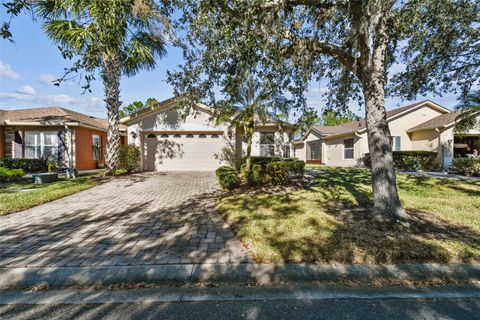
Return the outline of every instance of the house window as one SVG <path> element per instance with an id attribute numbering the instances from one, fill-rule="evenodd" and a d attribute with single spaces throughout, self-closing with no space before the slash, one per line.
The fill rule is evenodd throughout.
<path id="1" fill-rule="evenodd" d="M 149 138 L 156 138 L 156 135 L 154 134 L 150 134 L 146 137 Z"/>
<path id="2" fill-rule="evenodd" d="M 284 158 L 290 158 L 290 146 L 289 144 L 285 144 L 284 147 Z"/>
<path id="3" fill-rule="evenodd" d="M 206 135 L 205 134 L 201 134 L 200 133 L 199 138 L 206 138 Z"/>
<path id="4" fill-rule="evenodd" d="M 354 159 L 354 139 L 352 138 L 350 139 L 345 139 L 344 142 L 344 159 Z"/>
<path id="5" fill-rule="evenodd" d="M 163 134 L 162 133 L 161 138 L 169 138 L 169 135 L 167 134 Z"/>
<path id="6" fill-rule="evenodd" d="M 101 160 L 102 158 L 102 143 L 101 136 L 99 135 L 95 135 L 95 133 L 92 137 L 93 160 Z"/>
<path id="7" fill-rule="evenodd" d="M 192 134 L 188 134 L 187 133 L 186 138 L 194 138 L 194 135 Z"/>
<path id="8" fill-rule="evenodd" d="M 58 136 L 57 132 L 51 131 L 42 132 L 26 131 L 25 134 L 25 158 L 47 158 L 57 160 L 58 158 Z"/>
<path id="9" fill-rule="evenodd" d="M 219 138 L 219 135 L 217 134 L 213 134 L 212 133 L 211 138 Z"/>
<path id="10" fill-rule="evenodd" d="M 172 137 L 177 138 L 181 138 L 181 135 L 179 134 L 174 134 L 174 136 Z"/>
<path id="11" fill-rule="evenodd" d="M 401 137 L 399 136 L 392 136 L 391 145 L 392 143 L 392 150 L 395 151 L 400 151 L 401 149 Z"/>
<path id="12" fill-rule="evenodd" d="M 275 134 L 272 132 L 260 132 L 260 155 L 266 157 L 271 157 L 275 155 Z"/>

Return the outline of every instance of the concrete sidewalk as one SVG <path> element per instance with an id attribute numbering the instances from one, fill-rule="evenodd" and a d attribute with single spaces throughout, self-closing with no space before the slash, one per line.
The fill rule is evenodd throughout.
<path id="1" fill-rule="evenodd" d="M 99 285 L 103 286 L 119 284 L 154 283 L 171 283 L 176 284 L 213 282 L 214 283 L 245 283 L 249 282 L 269 284 L 278 284 L 287 281 L 330 281 L 334 282 L 349 281 L 356 281 L 366 283 L 379 280 L 386 281 L 420 281 L 425 280 L 442 282 L 447 281 L 480 281 L 480 264 L 414 264 L 392 265 L 324 265 L 302 264 L 196 264 L 128 266 L 92 267 L 30 268 L 0 268 L 0 289 L 19 288 L 26 288 L 34 286 L 63 287 Z"/>

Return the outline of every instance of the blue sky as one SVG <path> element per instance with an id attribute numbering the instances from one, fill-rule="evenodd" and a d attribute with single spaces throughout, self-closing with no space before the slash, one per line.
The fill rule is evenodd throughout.
<path id="1" fill-rule="evenodd" d="M 52 85 L 51 81 L 62 75 L 65 67 L 69 66 L 69 61 L 64 60 L 56 46 L 44 36 L 39 22 L 33 22 L 29 15 L 22 15 L 13 21 L 12 27 L 15 43 L 11 44 L 1 38 L 0 57 L 0 109 L 14 109 L 53 106 L 62 106 L 80 112 L 103 118 L 106 113 L 103 100 L 103 90 L 100 78 L 92 83 L 92 93 L 83 94 L 77 78 L 58 87 Z M 127 104 L 136 100 L 145 100 L 150 97 L 160 100 L 166 99 L 172 96 L 172 87 L 165 82 L 167 70 L 171 70 L 182 63 L 182 52 L 178 48 L 169 47 L 167 56 L 159 62 L 157 68 L 153 71 L 142 71 L 137 76 L 130 78 L 123 78 L 121 84 L 121 100 Z M 307 95 L 308 104 L 320 110 L 323 104 L 320 95 L 324 89 L 318 85 L 312 85 Z M 418 100 L 430 99 L 450 109 L 456 105 L 456 97 L 450 94 L 443 97 L 418 97 Z M 387 98 L 387 110 L 408 103 L 397 98 Z M 363 111 L 352 104 L 351 110 L 363 117 Z M 5 13 L 2 7 L 1 21 L 5 21 Z"/>

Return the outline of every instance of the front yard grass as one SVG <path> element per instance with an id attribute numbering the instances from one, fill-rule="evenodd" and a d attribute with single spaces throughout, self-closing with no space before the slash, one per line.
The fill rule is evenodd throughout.
<path id="1" fill-rule="evenodd" d="M 95 179 L 97 175 L 89 175 L 87 176 L 81 176 L 74 179 L 69 179 L 61 178 L 56 182 L 41 184 L 34 184 L 27 182 L 3 183 L 0 184 L 0 216 L 30 208 L 41 204 L 47 202 L 90 188 L 98 184 Z"/>
<path id="2" fill-rule="evenodd" d="M 253 190 L 222 197 L 218 202 L 219 209 L 257 262 L 263 263 L 284 262 L 332 263 L 393 263 L 436 262 L 443 263 L 480 262 L 480 182 L 418 177 L 400 174 L 397 181 L 402 202 L 411 217 L 409 223 L 383 222 L 371 218 L 371 202 L 370 171 L 362 169 L 333 168 L 322 166 L 315 169 L 319 175 L 309 188 L 273 192 Z"/>

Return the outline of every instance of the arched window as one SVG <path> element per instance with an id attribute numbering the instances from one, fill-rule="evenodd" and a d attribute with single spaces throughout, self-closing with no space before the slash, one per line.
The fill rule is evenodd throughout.
<path id="1" fill-rule="evenodd" d="M 163 134 L 162 133 L 161 138 L 169 138 L 169 135 L 167 134 Z"/>
<path id="2" fill-rule="evenodd" d="M 212 133 L 211 138 L 219 138 L 219 135 L 217 134 L 213 134 Z"/>
<path id="3" fill-rule="evenodd" d="M 199 138 L 206 138 L 206 135 L 205 134 L 201 134 L 200 133 Z"/>
<path id="4" fill-rule="evenodd" d="M 194 138 L 193 134 L 188 134 L 187 133 L 186 138 Z"/>
<path id="5" fill-rule="evenodd" d="M 154 134 L 150 134 L 146 137 L 149 138 L 156 138 L 156 135 Z"/>
<path id="6" fill-rule="evenodd" d="M 181 138 L 181 135 L 179 134 L 174 134 L 174 136 L 172 137 L 177 138 Z"/>

